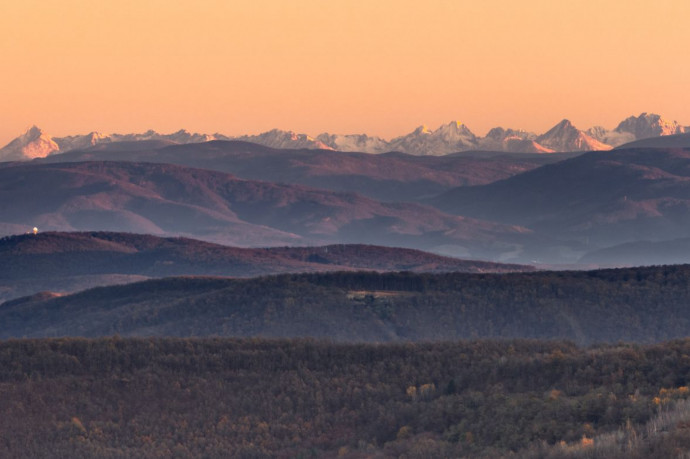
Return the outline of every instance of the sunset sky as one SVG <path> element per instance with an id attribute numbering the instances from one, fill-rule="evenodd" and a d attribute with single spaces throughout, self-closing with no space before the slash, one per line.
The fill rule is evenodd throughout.
<path id="1" fill-rule="evenodd" d="M 82 134 L 95 130 L 103 132 L 140 132 L 150 128 L 166 133 L 182 128 L 204 133 L 253 134 L 279 127 L 315 135 L 322 132 L 375 134 L 388 138 L 407 133 L 422 123 L 434 128 L 453 119 L 464 122 L 478 136 L 497 125 L 543 132 L 565 117 L 583 129 L 599 124 L 612 129 L 622 118 L 648 110 L 690 126 L 690 0 L 481 0 L 395 0 L 192 0 L 0 0 L 0 87 L 0 146 L 35 124 L 54 135 Z"/>

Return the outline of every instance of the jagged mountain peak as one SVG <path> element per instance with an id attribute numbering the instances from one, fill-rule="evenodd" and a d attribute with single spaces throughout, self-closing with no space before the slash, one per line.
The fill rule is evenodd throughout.
<path id="1" fill-rule="evenodd" d="M 453 129 L 460 130 L 467 129 L 466 125 L 458 120 L 454 120 L 443 126 L 441 126 L 441 128 L 446 127 L 455 128 Z"/>
<path id="2" fill-rule="evenodd" d="M 23 135 L 25 137 L 34 139 L 43 135 L 43 131 L 37 126 L 36 125 L 32 125 Z"/>
<path id="3" fill-rule="evenodd" d="M 464 123 L 457 121 L 452 121 L 449 123 L 441 126 L 434 132 L 443 133 L 449 133 L 473 136 L 475 136 L 469 128 Z"/>
<path id="4" fill-rule="evenodd" d="M 47 134 L 35 125 L 27 129 L 25 133 L 13 140 L 0 150 L 0 161 L 4 161 L 27 160 L 47 156 L 59 150 L 59 145 Z"/>
<path id="5" fill-rule="evenodd" d="M 420 126 L 416 128 L 413 132 L 413 134 L 418 134 L 416 135 L 423 134 L 431 134 L 434 132 L 430 129 L 429 129 L 427 125 L 420 125 Z"/>
<path id="6" fill-rule="evenodd" d="M 576 128 L 569 119 L 564 119 L 557 124 L 544 134 L 535 139 L 538 144 L 555 151 L 581 151 L 608 150 L 612 148 L 611 146 L 603 143 Z"/>
<path id="7" fill-rule="evenodd" d="M 552 130 L 556 130 L 571 129 L 576 130 L 577 128 L 573 125 L 571 121 L 567 119 L 563 119 L 552 128 Z"/>
<path id="8" fill-rule="evenodd" d="M 372 137 L 365 134 L 353 134 L 345 135 L 337 134 L 321 133 L 314 139 L 320 142 L 335 150 L 347 152 L 383 153 L 389 151 L 388 147 L 389 143 L 385 140 L 379 137 L 374 136 Z"/>
<path id="9" fill-rule="evenodd" d="M 274 129 L 257 135 L 250 135 L 238 137 L 234 139 L 256 143 L 274 148 L 289 148 L 324 149 L 330 150 L 334 149 L 321 141 L 305 134 L 300 134 L 293 131 L 286 131 L 278 129 Z"/>
<path id="10" fill-rule="evenodd" d="M 477 148 L 477 138 L 464 124 L 456 121 L 453 121 L 449 123 L 441 126 L 435 130 L 430 130 L 427 126 L 423 125 L 419 127 L 409 134 L 395 138 L 389 144 L 390 150 L 399 151 L 411 154 L 420 155 L 432 155 L 437 156 Z"/>
<path id="11" fill-rule="evenodd" d="M 326 149 L 350 152 L 382 153 L 392 151 L 399 151 L 415 155 L 440 155 L 471 150 L 543 153 L 565 151 L 605 150 L 640 139 L 690 132 L 690 127 L 684 127 L 675 121 L 669 121 L 654 113 L 643 112 L 639 115 L 626 118 L 612 131 L 598 125 L 582 132 L 567 118 L 563 119 L 545 133 L 539 136 L 529 131 L 499 127 L 492 128 L 484 137 L 476 136 L 462 121 L 454 120 L 440 126 L 434 130 L 425 125 L 421 125 L 408 134 L 396 137 L 389 141 L 382 138 L 365 134 L 349 135 L 322 133 L 315 137 L 293 131 L 274 129 L 256 135 L 228 136 L 217 133 L 211 135 L 195 133 L 182 129 L 170 134 L 161 134 L 152 129 L 138 134 L 104 134 L 94 131 L 84 135 L 52 138 L 37 126 L 33 126 L 0 150 L 0 161 L 25 160 L 74 149 L 89 148 L 101 143 L 126 141 L 161 140 L 180 144 L 204 142 L 214 140 L 240 140 L 280 149 Z"/>
<path id="12" fill-rule="evenodd" d="M 498 127 L 493 127 L 487 134 L 485 138 L 491 139 L 497 141 L 502 141 L 508 137 L 518 137 L 524 139 L 532 139 L 536 138 L 536 134 L 524 130 L 508 128 Z"/>
<path id="13" fill-rule="evenodd" d="M 637 117 L 631 116 L 622 121 L 613 131 L 621 133 L 626 132 L 634 135 L 636 139 L 659 136 L 679 134 L 684 132 L 684 128 L 675 121 L 668 121 L 657 114 L 644 112 Z"/>
<path id="14" fill-rule="evenodd" d="M 555 151 L 543 146 L 534 141 L 536 134 L 522 130 L 510 129 L 512 128 L 495 127 L 490 130 L 485 137 L 478 140 L 480 148 L 483 150 L 516 152 L 523 153 L 551 153 Z"/>
<path id="15" fill-rule="evenodd" d="M 35 125 L 28 128 L 19 136 L 10 143 L 18 141 L 23 142 L 29 142 L 34 141 L 42 137 L 51 137 L 42 130 L 42 129 Z"/>

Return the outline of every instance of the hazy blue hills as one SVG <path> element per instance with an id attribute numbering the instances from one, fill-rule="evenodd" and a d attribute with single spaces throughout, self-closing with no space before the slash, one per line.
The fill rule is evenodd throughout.
<path id="1" fill-rule="evenodd" d="M 690 224 L 690 150 L 671 148 L 636 148 L 591 152 L 575 156 L 527 155 L 473 152 L 437 157 L 418 157 L 396 153 L 376 155 L 315 150 L 279 150 L 244 142 L 217 141 L 146 149 L 118 148 L 117 143 L 98 145 L 90 150 L 72 151 L 28 163 L 4 163 L 0 170 L 1 234 L 15 234 L 37 225 L 41 229 L 66 231 L 85 230 L 123 231 L 170 236 L 183 236 L 238 246 L 316 245 L 356 243 L 414 248 L 457 257 L 526 263 L 573 264 L 590 252 L 639 241 L 659 242 L 685 238 Z M 103 158 L 120 158 L 120 161 L 51 162 Z M 353 190 L 383 199 L 379 200 L 338 189 Z M 676 258 L 661 259 L 665 263 L 690 261 Z M 415 200 L 434 207 L 413 204 L 404 200 Z M 600 259 L 602 264 L 616 264 L 616 260 Z"/>
<path id="2" fill-rule="evenodd" d="M 119 162 L 85 162 L 50 164 L 22 164 L 0 168 L 0 234 L 15 234 L 35 226 L 44 231 L 115 231 L 145 233 L 163 236 L 183 236 L 239 246 L 325 245 L 336 243 L 358 243 L 413 248 L 473 258 L 493 259 L 516 250 L 523 244 L 535 241 L 535 237 L 525 229 L 446 214 L 432 207 L 411 203 L 384 203 L 352 193 L 337 192 L 300 186 L 241 179 L 226 173 L 166 164 Z"/>
<path id="3" fill-rule="evenodd" d="M 690 224 L 690 150 L 649 148 L 592 152 L 483 186 L 457 188 L 428 201 L 444 211 L 470 217 L 526 227 L 541 235 L 581 245 L 571 256 L 574 260 L 588 251 L 640 240 L 659 241 L 687 237 Z"/>
<path id="4" fill-rule="evenodd" d="M 337 191 L 352 191 L 378 200 L 393 201 L 408 201 L 437 194 L 456 186 L 485 184 L 573 156 L 567 153 L 544 155 L 539 154 L 490 152 L 470 152 L 439 157 L 429 156 L 416 156 L 400 153 L 389 153 L 378 155 L 363 153 L 305 149 L 276 149 L 243 141 L 217 141 L 169 146 L 141 142 L 139 149 L 136 142 L 118 142 L 98 145 L 84 150 L 75 150 L 49 156 L 39 161 L 46 162 L 103 161 L 122 161 L 167 163 L 230 173 L 240 178 L 303 185 Z"/>

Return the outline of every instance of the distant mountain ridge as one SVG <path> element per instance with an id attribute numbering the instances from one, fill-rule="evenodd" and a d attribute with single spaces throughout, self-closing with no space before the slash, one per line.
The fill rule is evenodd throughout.
<path id="1" fill-rule="evenodd" d="M 539 234 L 565 241 L 578 241 L 583 245 L 571 252 L 572 246 L 564 252 L 564 258 L 574 262 L 586 253 L 627 243 L 672 241 L 687 238 L 690 225 L 690 149 L 672 148 L 624 148 L 603 152 L 591 152 L 482 186 L 458 187 L 428 201 L 444 212 L 510 225 L 521 225 Z M 601 251 L 598 256 L 583 258 L 584 263 L 595 259 L 603 263 L 626 262 L 619 249 L 613 252 Z M 667 262 L 690 261 L 682 257 L 679 245 L 676 257 L 658 256 L 653 260 Z"/>
<path id="2" fill-rule="evenodd" d="M 386 201 L 413 201 L 438 194 L 456 186 L 485 184 L 570 157 L 581 153 L 557 153 L 546 155 L 540 154 L 480 152 L 441 156 L 416 156 L 399 153 L 374 154 L 310 149 L 277 149 L 243 141 L 217 141 L 189 144 L 170 144 L 163 141 L 147 141 L 101 144 L 88 149 L 79 149 L 35 160 L 36 162 L 55 163 L 93 161 L 129 161 L 173 164 L 230 173 L 240 178 L 290 184 L 296 184 L 336 191 L 354 192 L 374 199 Z"/>
<path id="3" fill-rule="evenodd" d="M 217 133 L 213 134 L 191 133 L 183 129 L 170 134 L 161 134 L 151 130 L 138 134 L 105 134 L 93 132 L 87 134 L 53 138 L 35 125 L 0 150 L 0 161 L 28 160 L 49 155 L 116 142 L 149 141 L 162 141 L 178 144 L 198 143 L 214 140 L 241 140 L 274 148 L 311 149 L 333 150 L 350 152 L 381 153 L 395 151 L 422 156 L 433 155 L 437 156 L 466 151 L 498 151 L 528 153 L 540 153 L 606 150 L 631 142 L 646 138 L 690 133 L 690 126 L 682 126 L 675 121 L 669 121 L 656 114 L 643 113 L 638 116 L 627 117 L 613 131 L 597 126 L 584 131 L 578 129 L 565 119 L 542 135 L 515 129 L 494 128 L 484 137 L 476 136 L 464 123 L 453 121 L 434 130 L 422 125 L 410 133 L 390 140 L 364 134 L 346 135 L 323 133 L 315 137 L 290 131 L 275 129 L 256 135 L 247 135 L 232 137 Z"/>
<path id="4" fill-rule="evenodd" d="M 353 193 L 336 192 L 302 186 L 241 179 L 227 173 L 166 164 L 123 162 L 74 162 L 43 164 L 34 161 L 27 163 L 8 163 L 0 169 L 0 234 L 16 234 L 17 226 L 24 225 L 22 232 L 37 226 L 41 231 L 108 230 L 170 236 L 182 236 L 235 246 L 254 247 L 360 243 L 413 248 L 467 258 L 500 259 L 501 254 L 511 254 L 525 244 L 542 243 L 523 228 L 502 225 L 446 214 L 431 207 L 410 203 L 384 203 Z"/>

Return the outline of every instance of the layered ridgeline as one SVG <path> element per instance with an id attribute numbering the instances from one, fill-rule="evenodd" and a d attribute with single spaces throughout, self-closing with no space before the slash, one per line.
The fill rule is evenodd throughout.
<path id="1" fill-rule="evenodd" d="M 538 234 L 565 242 L 560 253 L 561 259 L 575 261 L 590 251 L 597 251 L 597 256 L 586 257 L 581 260 L 605 263 L 618 263 L 623 260 L 619 249 L 617 254 L 601 250 L 623 244 L 632 249 L 637 243 L 658 242 L 679 240 L 688 237 L 690 224 L 690 149 L 656 148 L 630 148 L 603 152 L 593 152 L 527 172 L 505 180 L 481 186 L 457 188 L 428 201 L 443 211 L 460 215 L 528 228 Z M 633 257 L 634 262 L 655 263 L 690 262 L 690 257 L 679 258 L 684 254 L 681 243 L 678 254 L 672 257 L 657 256 L 646 261 Z"/>
<path id="2" fill-rule="evenodd" d="M 578 129 L 569 121 L 565 119 L 542 135 L 518 129 L 493 128 L 483 137 L 475 135 L 464 123 L 453 121 L 434 130 L 421 126 L 410 133 L 388 140 L 364 134 L 346 135 L 323 133 L 315 137 L 303 134 L 275 129 L 261 134 L 230 137 L 220 134 L 197 134 L 183 130 L 170 134 L 160 134 L 152 130 L 139 134 L 105 134 L 94 132 L 88 134 L 63 137 L 53 137 L 34 126 L 0 150 L 0 161 L 9 161 L 30 159 L 78 149 L 117 142 L 135 142 L 144 141 L 171 144 L 181 144 L 203 142 L 214 140 L 241 140 L 275 148 L 324 149 L 353 152 L 382 153 L 395 151 L 418 155 L 443 155 L 456 152 L 477 150 L 528 153 L 544 153 L 599 150 L 604 150 L 644 138 L 680 134 L 690 131 L 690 127 L 681 126 L 675 121 L 668 121 L 655 114 L 642 113 L 638 116 L 627 117 L 612 130 L 597 126 L 584 131 Z"/>
<path id="3" fill-rule="evenodd" d="M 240 179 L 226 173 L 165 164 L 114 162 L 87 162 L 50 164 L 20 163 L 0 168 L 0 234 L 15 234 L 36 226 L 41 231 L 118 231 L 170 236 L 183 236 L 238 246 L 324 245 L 338 243 L 357 243 L 414 248 L 470 258 L 496 259 L 520 249 L 523 245 L 540 243 L 528 230 L 446 214 L 431 207 L 408 203 L 384 203 L 352 193 L 343 193 L 292 185 Z"/>
<path id="4" fill-rule="evenodd" d="M 477 457 L 649 459 L 677 457 L 686 450 L 689 415 L 688 392 L 690 341 L 680 341 L 651 346 L 618 345 L 583 349 L 564 342 L 512 341 L 477 341 L 448 343 L 351 345 L 303 340 L 157 339 L 113 339 L 12 340 L 0 342 L 0 411 L 0 457 L 205 457 L 209 458 L 326 457 L 410 457 L 414 458 Z"/>
<path id="5" fill-rule="evenodd" d="M 304 150 L 288 152 L 241 142 L 212 142 L 128 151 L 109 148 L 92 152 L 76 151 L 28 163 L 5 163 L 0 169 L 0 234 L 17 234 L 35 226 L 42 230 L 122 231 L 170 236 L 184 236 L 239 246 L 314 245 L 350 243 L 407 247 L 458 257 L 521 263 L 574 263 L 619 264 L 623 258 L 604 249 L 627 244 L 669 242 L 688 237 L 690 150 L 677 148 L 627 148 L 582 154 L 538 167 L 538 154 L 521 160 L 512 155 L 467 154 L 424 158 L 400 154 L 372 155 Z M 99 162 L 50 162 L 57 157 L 72 161 L 99 158 L 103 155 L 161 163 Z M 690 262 L 680 250 L 672 257 L 637 260 L 645 264 Z M 390 201 L 414 199 L 435 207 L 381 201 L 336 189 L 355 190 Z M 165 165 L 166 161 L 235 171 L 252 179 L 242 179 L 224 172 L 194 169 L 184 165 Z M 299 186 L 299 182 L 332 188 L 329 190 Z M 253 178 L 290 182 L 295 184 L 266 183 Z M 449 188 L 461 181 L 461 187 Z"/>
<path id="6" fill-rule="evenodd" d="M 66 153 L 45 157 L 41 162 L 121 161 L 166 163 L 230 173 L 241 178 L 303 185 L 337 191 L 355 192 L 378 200 L 393 201 L 409 201 L 431 196 L 458 186 L 486 184 L 573 156 L 568 153 L 546 155 L 505 153 L 486 153 L 423 157 L 397 153 L 389 153 L 377 155 L 308 149 L 292 150 L 270 148 L 253 143 L 237 141 L 215 141 L 180 145 L 161 145 L 148 142 L 102 144 L 90 149 L 73 150 Z"/>
<path id="7" fill-rule="evenodd" d="M 97 288 L 66 296 L 55 296 L 47 293 L 5 302 L 0 308 L 0 338 L 78 336 L 141 336 L 312 337 L 358 342 L 452 340 L 467 338 L 516 338 L 567 339 L 582 344 L 619 341 L 654 342 L 690 335 L 690 265 L 577 272 L 551 272 L 492 274 L 436 274 L 348 272 L 289 275 L 244 279 L 204 278 L 169 278 L 116 286 Z"/>
<path id="8" fill-rule="evenodd" d="M 533 270 L 532 267 L 455 259 L 414 250 L 362 245 L 335 245 L 320 247 L 291 247 L 256 249 L 229 247 L 186 238 L 162 238 L 154 236 L 125 233 L 92 232 L 84 233 L 52 233 L 48 232 L 0 238 L 0 303 L 6 300 L 47 290 L 59 293 L 73 292 L 96 286 L 118 284 L 151 278 L 170 276 L 193 275 L 245 277 L 283 273 L 359 270 L 430 272 L 500 272 Z"/>

